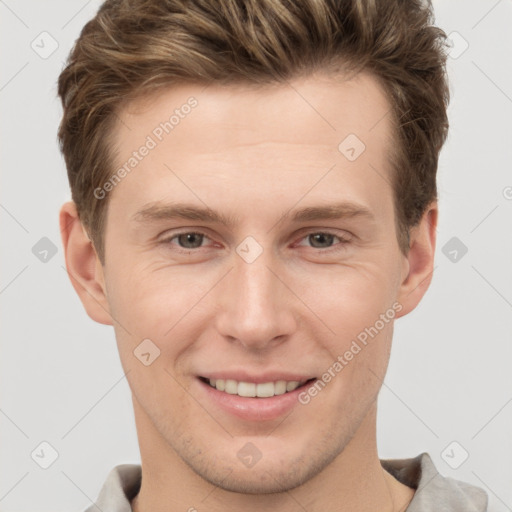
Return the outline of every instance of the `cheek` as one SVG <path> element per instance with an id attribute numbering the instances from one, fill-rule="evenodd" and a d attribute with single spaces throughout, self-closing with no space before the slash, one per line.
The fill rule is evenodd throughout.
<path id="1" fill-rule="evenodd" d="M 347 382 L 356 380 L 361 384 L 373 380 L 384 372 L 389 357 L 393 328 L 393 321 L 401 307 L 396 301 L 396 278 L 391 269 L 385 272 L 385 265 L 373 264 L 356 268 L 342 269 L 332 275 L 327 288 L 318 289 L 316 294 L 310 294 L 312 308 L 328 329 L 322 337 L 322 342 L 328 361 L 324 371 L 331 373 L 324 376 L 326 381 L 333 375 L 343 375 L 340 380 Z"/>
<path id="2" fill-rule="evenodd" d="M 149 334 L 142 332 L 151 326 L 152 335 L 155 335 L 155 330 L 161 323 L 165 323 L 168 330 L 174 319 L 192 300 L 200 286 L 188 287 L 188 292 L 184 294 L 184 278 L 178 271 L 168 272 L 154 272 L 139 264 L 130 264 L 127 260 L 122 260 L 108 272 L 108 278 L 106 282 L 112 314 L 121 318 L 141 335 Z"/>
<path id="3" fill-rule="evenodd" d="M 337 338 L 347 339 L 355 336 L 363 329 L 372 325 L 388 310 L 393 306 L 398 292 L 396 272 L 390 267 L 386 267 L 385 261 L 372 263 L 354 265 L 349 267 L 341 267 L 317 282 L 321 284 L 314 289 L 304 290 L 307 294 L 312 308 L 325 323 L 334 331 Z M 392 312 L 387 316 L 391 316 Z"/>
<path id="4" fill-rule="evenodd" d="M 114 323 L 118 347 L 124 367 L 139 370 L 138 362 L 134 358 L 134 352 L 143 340 L 149 339 L 157 346 L 160 356 L 154 363 L 163 364 L 170 372 L 185 351 L 190 350 L 191 340 L 198 339 L 205 326 L 206 315 L 210 314 L 215 302 L 209 294 L 218 279 L 216 272 L 204 273 L 198 278 L 199 272 L 176 268 L 153 272 L 141 267 L 135 267 L 129 272 L 123 271 L 121 266 L 109 274 L 107 285 L 112 316 L 116 319 Z M 149 378 L 144 374 L 143 379 Z"/>

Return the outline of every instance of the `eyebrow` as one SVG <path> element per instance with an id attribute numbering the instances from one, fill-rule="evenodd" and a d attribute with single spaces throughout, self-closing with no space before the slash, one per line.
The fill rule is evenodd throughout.
<path id="1" fill-rule="evenodd" d="M 216 223 L 232 228 L 237 224 L 238 217 L 221 213 L 206 207 L 199 207 L 185 203 L 176 203 L 168 204 L 157 201 L 146 205 L 132 216 L 132 220 L 136 222 L 152 222 L 162 220 L 180 219 Z M 316 206 L 305 207 L 294 211 L 288 212 L 282 216 L 281 220 L 287 219 L 295 223 L 311 221 L 332 220 L 347 218 L 360 217 L 375 221 L 375 216 L 371 210 L 365 206 L 356 203 L 345 201 L 345 202 Z"/>

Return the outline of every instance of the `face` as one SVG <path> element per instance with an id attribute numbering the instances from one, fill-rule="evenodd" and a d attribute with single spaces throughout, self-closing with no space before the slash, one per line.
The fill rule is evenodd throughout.
<path id="1" fill-rule="evenodd" d="M 394 320 L 408 309 L 401 287 L 410 265 L 398 247 L 388 157 L 392 131 L 388 103 L 376 81 L 366 74 L 350 79 L 319 76 L 292 81 L 291 85 L 257 88 L 182 85 L 123 109 L 115 136 L 118 169 L 138 152 L 137 161 L 109 190 L 105 237 L 105 262 L 101 272 L 122 363 L 133 394 L 138 426 L 170 456 L 177 456 L 204 479 L 225 489 L 242 492 L 263 493 L 292 488 L 313 477 L 342 453 L 348 442 L 362 435 L 361 427 L 372 412 L 387 366 Z M 176 110 L 171 129 L 164 124 Z"/>

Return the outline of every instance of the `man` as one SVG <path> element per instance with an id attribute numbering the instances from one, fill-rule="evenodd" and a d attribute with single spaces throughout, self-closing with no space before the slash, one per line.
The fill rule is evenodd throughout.
<path id="1" fill-rule="evenodd" d="M 486 510 L 487 498 L 483 490 L 439 475 L 426 452 L 408 460 L 379 460 L 376 443 L 377 398 L 388 365 L 394 321 L 417 307 L 432 279 L 437 224 L 436 175 L 438 155 L 446 137 L 448 92 L 445 73 L 444 33 L 431 25 L 431 6 L 419 2 L 323 1 L 280 2 L 259 0 L 207 2 L 108 0 L 84 28 L 58 81 L 65 112 L 58 134 L 67 165 L 73 200 L 61 208 L 60 223 L 69 277 L 91 319 L 114 327 L 121 361 L 132 392 L 142 465 L 120 465 L 112 470 L 96 503 L 103 512 L 308 510 L 367 511 Z"/>

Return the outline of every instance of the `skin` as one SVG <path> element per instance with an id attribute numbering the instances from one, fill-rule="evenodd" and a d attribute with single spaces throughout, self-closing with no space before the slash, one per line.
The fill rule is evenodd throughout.
<path id="1" fill-rule="evenodd" d="M 121 361 L 131 388 L 142 463 L 142 486 L 132 505 L 136 512 L 183 510 L 236 511 L 375 511 L 405 510 L 415 493 L 382 469 L 376 445 L 377 397 L 388 365 L 394 321 L 390 321 L 307 405 L 296 404 L 289 414 L 276 420 L 246 421 L 221 410 L 209 400 L 196 377 L 204 372 L 244 368 L 258 373 L 268 369 L 298 372 L 319 377 L 348 349 L 357 335 L 397 302 L 402 306 L 395 319 L 414 310 L 429 286 L 433 268 L 437 206 L 434 201 L 411 232 L 411 247 L 406 257 L 398 247 L 387 153 L 393 134 L 387 98 L 373 77 L 363 74 L 353 77 L 316 75 L 271 87 L 181 85 L 123 108 L 115 135 L 118 165 L 122 165 L 161 121 L 193 95 L 199 103 L 110 193 L 105 232 L 105 262 L 102 266 L 71 201 L 63 205 L 59 217 L 69 277 L 89 316 L 100 323 L 113 325 Z M 153 201 L 184 202 L 238 217 L 230 228 L 216 222 L 181 219 L 135 222 L 132 215 Z M 321 206 L 343 200 L 367 207 L 374 217 L 357 216 L 293 223 L 285 214 L 307 206 Z M 352 163 L 337 148 L 349 133 L 356 134 L 367 147 Z M 146 367 L 132 352 L 147 337 L 159 347 L 161 355 Z M 253 263 L 247 263 L 235 250 L 248 235 L 254 238 L 264 251 Z M 248 441 L 255 445 L 263 456 L 251 469 L 242 464 L 236 454 Z M 183 231 L 204 233 L 190 243 L 174 235 Z M 324 232 L 336 235 L 332 239 L 308 236 Z"/>

